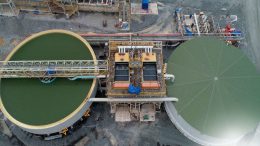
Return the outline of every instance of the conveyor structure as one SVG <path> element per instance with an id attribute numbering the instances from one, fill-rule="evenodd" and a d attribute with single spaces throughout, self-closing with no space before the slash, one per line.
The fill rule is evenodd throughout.
<path id="1" fill-rule="evenodd" d="M 73 79 L 80 78 L 92 78 L 105 77 L 105 75 L 108 69 L 106 60 L 50 60 L 46 61 L 1 61 L 0 64 L 0 78 L 32 78 L 53 77 L 65 77 Z"/>

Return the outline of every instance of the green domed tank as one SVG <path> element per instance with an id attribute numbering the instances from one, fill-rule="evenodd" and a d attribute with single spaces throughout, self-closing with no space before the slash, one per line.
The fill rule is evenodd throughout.
<path id="1" fill-rule="evenodd" d="M 167 72 L 175 75 L 175 79 L 174 83 L 167 82 L 167 96 L 179 98 L 179 101 L 175 103 L 166 103 L 166 110 L 172 121 L 181 132 L 191 139 L 203 145 L 229 145 L 237 142 L 247 133 L 254 130 L 260 121 L 260 75 L 257 71 L 255 66 L 241 50 L 232 46 L 229 46 L 222 41 L 215 38 L 209 38 L 201 37 L 186 42 L 179 46 L 173 53 L 168 61 L 168 68 Z"/>

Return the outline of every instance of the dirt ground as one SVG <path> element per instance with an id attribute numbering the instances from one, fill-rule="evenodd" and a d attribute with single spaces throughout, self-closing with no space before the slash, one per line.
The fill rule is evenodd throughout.
<path id="1" fill-rule="evenodd" d="M 260 4 L 258 0 L 158 0 L 164 4 L 164 6 L 159 6 L 159 16 L 155 16 L 149 17 L 145 16 L 133 19 L 133 31 L 147 33 L 156 33 L 160 32 L 165 33 L 174 31 L 173 17 L 173 13 L 176 7 L 183 7 L 188 10 L 193 11 L 205 11 L 209 14 L 217 15 L 236 14 L 239 18 L 237 23 L 239 28 L 245 33 L 245 38 L 244 45 L 242 48 L 260 69 L 260 45 L 259 41 L 260 29 L 258 29 L 260 22 L 260 17 L 259 13 Z M 151 123 L 145 123 L 133 122 L 126 124 L 115 123 L 113 117 L 108 113 L 109 109 L 108 104 L 101 104 L 94 107 L 92 117 L 85 124 L 85 135 L 90 138 L 88 145 L 92 146 L 101 145 L 110 145 L 114 142 L 120 146 L 127 146 L 131 145 L 136 146 L 148 146 L 153 145 L 157 146 L 161 145 L 180 146 L 195 146 L 197 145 L 186 138 L 176 129 L 167 116 L 165 112 L 158 114 L 155 122 Z M 1 61 L 20 40 L 33 33 L 49 29 L 65 29 L 77 32 L 113 33 L 119 31 L 113 26 L 117 21 L 117 16 L 110 14 L 80 13 L 81 15 L 68 20 L 62 17 L 56 18 L 52 16 L 43 16 L 45 15 L 36 16 L 29 14 L 22 13 L 17 17 L 0 17 L 0 37 L 6 43 L 2 43 L 0 38 L 0 59 Z M 23 145 L 14 137 L 10 138 L 0 133 L 0 146 Z M 102 20 L 107 20 L 108 26 L 105 28 L 102 27 Z M 100 120 L 96 121 L 94 116 L 100 116 Z M 94 128 L 86 128 L 94 124 Z"/>
<path id="2" fill-rule="evenodd" d="M 109 113 L 109 109 L 110 107 L 106 104 L 100 104 L 94 106 L 93 110 L 93 114 L 100 116 L 100 121 L 96 122 L 97 126 L 93 132 L 88 134 L 91 139 L 88 144 L 88 146 L 105 145 L 112 145 L 112 143 L 115 143 L 119 146 L 154 146 L 158 145 L 183 146 L 197 146 L 196 144 L 190 141 L 182 135 L 181 135 L 168 118 L 166 111 L 156 115 L 157 117 L 156 122 L 144 123 L 137 122 L 123 123 L 118 123 L 114 122 L 114 118 Z M 100 112 L 100 109 L 104 109 L 102 110 L 106 112 Z M 92 118 L 88 121 L 90 125 Z M 95 123 L 95 121 L 92 122 Z M 87 125 L 89 124 L 84 124 Z"/>
<path id="3" fill-rule="evenodd" d="M 1 36 L 0 39 L 0 46 L 4 45 L 4 40 Z"/>

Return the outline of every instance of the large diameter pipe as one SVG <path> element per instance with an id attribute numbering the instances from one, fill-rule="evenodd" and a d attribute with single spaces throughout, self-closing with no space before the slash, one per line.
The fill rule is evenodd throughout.
<path id="1" fill-rule="evenodd" d="M 132 97 L 134 98 L 92 98 L 88 101 L 95 102 L 164 102 L 168 101 L 173 102 L 177 102 L 178 100 L 178 98 L 172 97 L 156 98 L 138 98 Z"/>
<path id="2" fill-rule="evenodd" d="M 200 35 L 200 31 L 198 23 L 198 21 L 196 13 L 194 13 L 194 17 L 195 21 L 198 34 L 199 37 Z"/>
<path id="3" fill-rule="evenodd" d="M 155 33 L 147 34 L 139 33 L 141 34 L 135 33 L 114 33 L 110 34 L 94 33 L 80 33 L 79 35 L 83 37 L 131 37 L 129 36 L 136 37 L 177 37 L 181 36 L 181 33 Z"/>

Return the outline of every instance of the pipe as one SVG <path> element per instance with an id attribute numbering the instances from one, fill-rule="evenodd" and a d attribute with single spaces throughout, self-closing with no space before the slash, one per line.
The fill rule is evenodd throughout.
<path id="1" fill-rule="evenodd" d="M 177 102 L 178 100 L 178 98 L 172 97 L 165 97 L 161 98 L 157 97 L 158 98 L 93 98 L 89 99 L 89 101 L 94 102 L 166 102 L 164 101 Z"/>
<path id="2" fill-rule="evenodd" d="M 79 79 L 89 79 L 102 78 L 106 78 L 106 76 L 104 75 L 99 75 L 97 76 L 78 76 L 70 78 L 68 79 L 70 80 L 74 80 L 72 81 Z"/>
<path id="3" fill-rule="evenodd" d="M 144 34 L 140 33 L 142 34 L 135 33 L 137 34 L 133 33 L 120 33 L 108 34 L 92 33 L 80 33 L 79 35 L 83 37 L 127 37 L 134 36 L 135 38 L 135 36 L 139 37 L 137 36 L 144 37 L 161 37 L 165 36 L 165 37 L 167 36 L 172 37 L 177 36 L 175 37 L 179 36 L 182 36 L 181 33 L 159 33 L 155 34 L 157 33 L 149 34 Z"/>
<path id="4" fill-rule="evenodd" d="M 200 36 L 200 32 L 198 24 L 197 16 L 195 12 L 194 14 L 194 17 L 197 29 L 198 33 L 198 36 Z"/>

